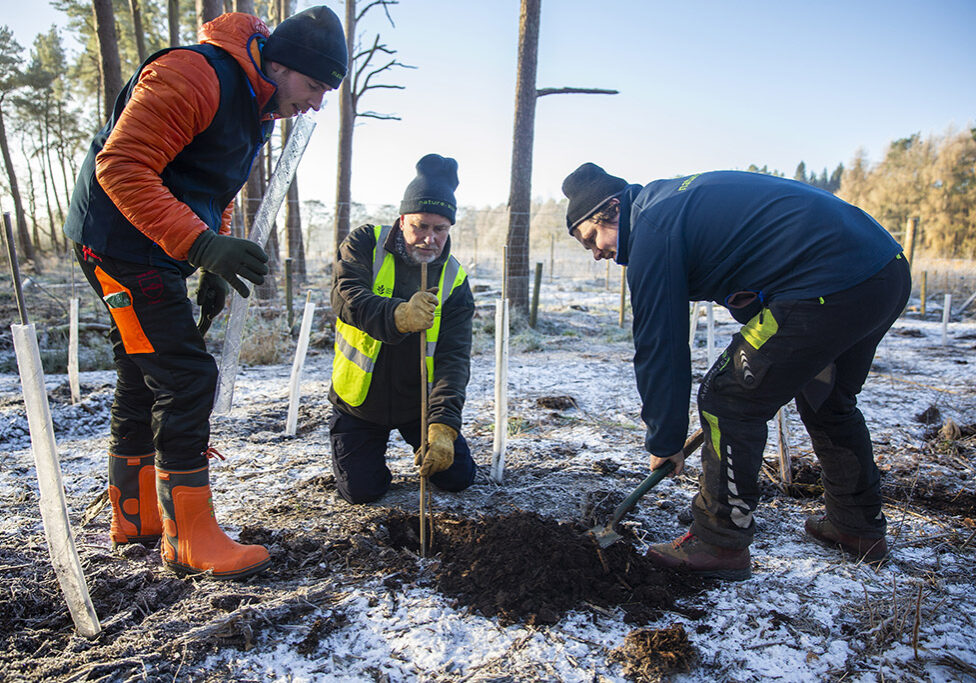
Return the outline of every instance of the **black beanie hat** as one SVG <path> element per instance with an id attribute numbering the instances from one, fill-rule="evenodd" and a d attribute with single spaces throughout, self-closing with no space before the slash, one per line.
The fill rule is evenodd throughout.
<path id="1" fill-rule="evenodd" d="M 267 39 L 262 53 L 263 59 L 276 62 L 316 80 L 327 84 L 333 88 L 338 88 L 347 71 L 347 52 L 345 36 L 340 20 L 332 10 L 325 6 L 314 6 L 287 18 L 278 25 Z"/>
<path id="2" fill-rule="evenodd" d="M 629 185 L 624 179 L 607 174 L 601 167 L 589 162 L 583 164 L 564 179 L 561 190 L 569 200 L 566 220 L 568 229 L 571 234 L 573 229 L 588 218 L 608 200 L 620 194 Z"/>
<path id="3" fill-rule="evenodd" d="M 417 175 L 407 186 L 400 207 L 400 214 L 423 213 L 434 213 L 448 218 L 454 225 L 456 213 L 456 202 L 453 191 L 458 187 L 457 162 L 452 158 L 446 158 L 436 154 L 427 154 L 416 163 Z"/>

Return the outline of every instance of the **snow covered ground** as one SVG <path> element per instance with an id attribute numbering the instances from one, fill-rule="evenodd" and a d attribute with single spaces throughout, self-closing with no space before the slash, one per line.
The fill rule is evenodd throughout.
<path id="1" fill-rule="evenodd" d="M 331 482 L 327 427 L 331 349 L 313 349 L 304 372 L 298 436 L 284 437 L 290 364 L 244 368 L 238 379 L 231 414 L 213 417 L 213 444 L 229 458 L 213 466 L 216 515 L 229 533 L 265 533 L 278 568 L 241 583 L 177 580 L 161 567 L 157 552 L 109 552 L 107 510 L 82 524 L 82 517 L 106 486 L 105 446 L 114 372 L 82 373 L 82 403 L 70 405 L 65 375 L 46 377 L 65 485 L 80 552 L 106 632 L 92 642 L 73 635 L 47 559 L 19 376 L 0 374 L 0 501 L 0 608 L 10 620 L 0 631 L 0 676 L 5 680 L 479 680 L 625 681 L 622 665 L 609 657 L 636 625 L 624 622 L 622 610 L 583 604 L 551 625 L 506 624 L 458 604 L 429 580 L 439 561 L 414 559 L 416 569 L 391 582 L 400 569 L 356 564 L 357 530 L 388 510 L 417 513 L 417 486 L 409 447 L 396 435 L 387 456 L 395 477 L 392 491 L 375 505 L 354 507 L 340 501 Z M 739 583 L 712 583 L 648 625 L 651 629 L 681 624 L 696 655 L 689 671 L 668 675 L 673 681 L 943 681 L 976 680 L 976 516 L 972 507 L 976 457 L 976 321 L 951 321 L 945 346 L 936 310 L 925 321 L 903 316 L 882 344 L 861 401 L 884 476 L 892 560 L 879 569 L 859 564 L 804 537 L 803 520 L 822 509 L 821 497 L 788 497 L 769 480 L 758 511 L 752 579 Z M 497 485 L 486 476 L 492 453 L 494 372 L 490 326 L 497 283 L 477 280 L 478 319 L 464 430 L 481 470 L 475 485 L 461 494 L 432 493 L 433 511 L 465 518 L 527 510 L 558 521 L 581 521 L 594 507 L 607 513 L 648 473 L 628 329 L 617 326 L 617 294 L 598 281 L 543 283 L 540 332 L 522 330 L 513 336 L 509 374 L 509 430 L 505 484 Z M 698 475 L 696 456 L 679 480 L 667 479 L 650 492 L 625 523 L 641 546 L 683 534 Z M 795 459 L 815 467 L 808 440 L 793 408 L 786 411 Z M 697 379 L 706 371 L 704 316 L 692 355 Z M 716 308 L 716 345 L 722 346 L 738 326 Z M 771 424 L 767 460 L 775 470 L 776 432 Z M 572 397 L 577 407 L 549 408 L 553 397 Z M 961 429 L 936 433 L 950 420 Z"/>

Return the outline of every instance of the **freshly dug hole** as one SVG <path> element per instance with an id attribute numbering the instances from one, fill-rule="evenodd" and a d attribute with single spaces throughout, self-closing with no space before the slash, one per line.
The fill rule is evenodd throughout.
<path id="1" fill-rule="evenodd" d="M 568 610 L 594 608 L 608 610 L 621 607 L 628 623 L 645 623 L 660 616 L 662 611 L 678 611 L 692 618 L 701 616 L 697 611 L 675 606 L 675 598 L 700 591 L 702 581 L 657 569 L 623 540 L 603 550 L 582 529 L 528 512 L 520 511 L 505 516 L 470 519 L 436 516 L 429 557 L 439 560 L 435 570 L 437 589 L 484 616 L 498 616 L 501 623 L 555 624 Z M 417 516 L 392 510 L 383 524 L 387 533 L 382 541 L 392 547 L 419 550 L 419 521 Z"/>

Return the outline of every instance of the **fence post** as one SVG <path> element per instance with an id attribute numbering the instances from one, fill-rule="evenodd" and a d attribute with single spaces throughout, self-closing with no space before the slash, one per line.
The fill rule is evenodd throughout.
<path id="1" fill-rule="evenodd" d="M 619 327 L 623 327 L 625 322 L 626 300 L 626 294 L 627 286 L 626 277 L 627 267 L 625 264 L 621 269 L 620 295 L 619 308 L 619 316 L 618 323 Z"/>
<path id="2" fill-rule="evenodd" d="M 905 243 L 903 246 L 905 254 L 910 266 L 912 265 L 913 261 L 915 238 L 919 221 L 919 217 L 913 217 L 907 220 L 905 228 Z"/>
<path id="3" fill-rule="evenodd" d="M 537 314 L 539 302 L 540 287 L 542 275 L 542 263 L 538 261 L 535 265 L 535 269 L 533 291 L 530 315 L 529 326 L 534 329 L 537 321 Z"/>
<path id="4" fill-rule="evenodd" d="M 554 250 L 555 236 L 550 234 L 550 282 L 553 282 L 554 276 Z"/>
<path id="5" fill-rule="evenodd" d="M 714 318 L 714 304 L 710 300 L 706 305 L 706 323 L 707 355 L 706 355 L 708 367 L 711 367 L 714 360 L 715 351 L 714 348 L 715 341 Z"/>
<path id="6" fill-rule="evenodd" d="M 920 317 L 924 318 L 926 314 L 927 284 L 927 271 L 923 271 L 921 276 L 920 289 Z"/>
<path id="7" fill-rule="evenodd" d="M 288 327 L 290 331 L 294 323 L 293 298 L 293 276 L 292 272 L 293 264 L 293 259 L 289 257 L 284 259 L 285 281 L 285 291 Z"/>

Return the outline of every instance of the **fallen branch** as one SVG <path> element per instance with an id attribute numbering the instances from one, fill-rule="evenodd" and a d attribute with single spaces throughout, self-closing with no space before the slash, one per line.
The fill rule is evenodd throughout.
<path id="1" fill-rule="evenodd" d="M 921 617 L 922 584 L 919 583 L 915 609 L 915 619 L 913 628 L 912 643 L 915 659 L 918 660 L 918 639 Z"/>
<path id="2" fill-rule="evenodd" d="M 331 582 L 327 584 L 272 600 L 265 603 L 242 605 L 225 617 L 192 630 L 173 641 L 170 648 L 175 648 L 193 643 L 202 643 L 229 638 L 242 633 L 250 643 L 250 627 L 248 622 L 258 620 L 272 622 L 293 612 L 297 606 L 303 603 L 313 607 L 330 596 L 334 588 Z"/>

